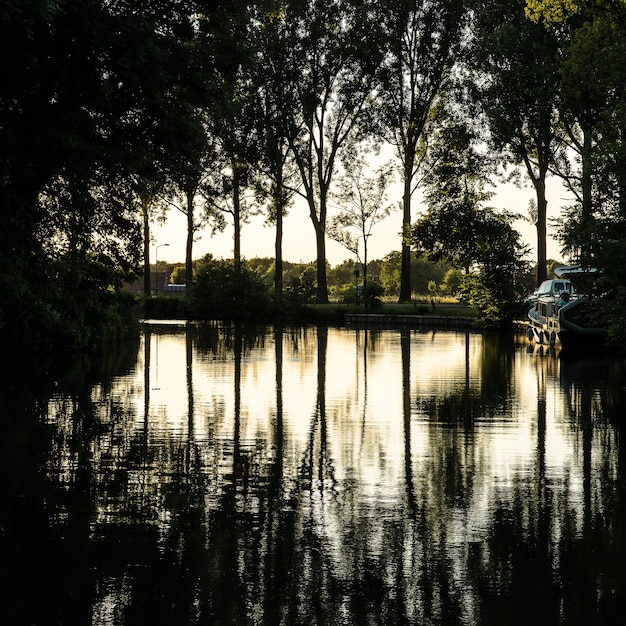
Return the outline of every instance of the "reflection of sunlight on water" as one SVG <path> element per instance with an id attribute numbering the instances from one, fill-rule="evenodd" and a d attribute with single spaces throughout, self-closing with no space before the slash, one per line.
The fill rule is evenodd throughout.
<path id="1" fill-rule="evenodd" d="M 347 622 L 370 591 L 389 596 L 389 606 L 396 606 L 397 585 L 401 583 L 404 616 L 412 623 L 426 623 L 427 604 L 442 601 L 441 590 L 457 595 L 464 623 L 473 623 L 480 610 L 479 586 L 487 580 L 490 567 L 506 576 L 522 541 L 511 541 L 516 534 L 540 537 L 551 550 L 582 532 L 585 513 L 602 517 L 601 479 L 617 480 L 617 433 L 610 426 L 590 433 L 601 410 L 596 391 L 583 390 L 578 369 L 564 375 L 559 359 L 505 347 L 481 334 L 331 329 L 319 332 L 309 328 L 285 333 L 278 351 L 273 331 L 253 340 L 217 332 L 202 346 L 192 329 L 146 333 L 135 370 L 115 380 L 111 389 L 97 385 L 91 392 L 96 414 L 86 435 L 80 434 L 72 400 L 55 396 L 49 406 L 48 426 L 56 427 L 54 466 L 47 471 L 68 490 L 81 470 L 75 451 L 86 441 L 82 459 L 89 460 L 89 534 L 104 538 L 109 527 L 150 529 L 159 555 L 199 552 L 203 572 L 224 556 L 225 586 L 232 584 L 231 573 L 250 592 L 241 603 L 254 615 L 262 614 L 263 579 L 281 558 L 287 563 L 288 593 L 297 595 L 300 622 L 306 624 L 312 596 L 325 602 L 333 588 L 339 590 L 332 609 Z M 133 577 L 101 575 L 92 611 L 96 623 L 111 623 L 128 602 Z M 54 511 L 54 523 L 67 523 L 69 506 L 61 499 Z M 504 540 L 494 540 L 498 524 Z M 438 623 L 436 609 L 428 620 Z"/>
<path id="2" fill-rule="evenodd" d="M 490 390 L 496 384 L 485 361 L 483 336 L 458 333 L 408 333 L 408 367 L 404 372 L 400 333 L 392 331 L 373 333 L 328 329 L 325 354 L 319 354 L 316 334 L 299 336 L 297 343 L 284 338 L 282 360 L 282 455 L 285 480 L 297 481 L 311 454 L 326 456 L 327 465 L 309 468 L 312 495 L 332 485 L 355 509 L 355 514 L 390 519 L 407 506 L 407 484 L 411 485 L 416 503 L 428 502 L 433 514 L 446 521 L 444 535 L 451 546 L 483 541 L 496 506 L 513 506 L 518 493 L 536 481 L 540 456 L 547 488 L 558 490 L 562 499 L 577 510 L 575 517 L 580 523 L 583 479 L 579 459 L 580 437 L 558 379 L 558 363 L 520 352 L 513 364 L 513 376 L 502 390 Z M 160 334 L 150 337 L 150 387 L 147 410 L 143 393 L 144 373 L 139 363 L 134 384 L 137 428 L 141 427 L 146 409 L 149 430 L 153 437 L 192 437 L 195 442 L 215 448 L 205 459 L 207 471 L 227 475 L 233 462 L 232 441 L 237 427 L 242 450 L 250 450 L 253 459 L 271 463 L 275 459 L 277 402 L 274 335 L 267 335 L 262 345 L 245 348 L 242 355 L 240 377 L 235 377 L 235 360 L 230 350 L 211 355 L 188 352 L 185 335 Z M 331 499 L 314 500 L 310 513 L 334 544 L 342 546 L 342 515 L 334 511 L 336 503 Z M 433 408 L 449 402 L 454 420 L 462 398 L 471 399 L 471 431 L 432 418 Z M 446 471 L 450 455 L 456 458 L 458 477 L 442 493 L 441 474 Z M 371 529 L 369 549 L 376 553 L 384 539 Z M 410 396 L 407 408 L 403 391 L 403 379 L 408 374 Z M 318 358 L 325 364 L 325 377 L 318 378 Z M 410 461 L 407 465 L 407 441 L 410 445 Z M 540 406 L 545 420 L 540 426 Z M 495 401 L 484 401 L 492 392 Z"/>
<path id="3" fill-rule="evenodd" d="M 300 337 L 297 345 L 284 341 L 282 384 L 282 417 L 285 434 L 284 456 L 294 475 L 310 440 L 315 416 L 325 411 L 326 442 L 337 481 L 352 475 L 358 483 L 362 498 L 375 499 L 382 508 L 399 506 L 404 497 L 406 425 L 403 404 L 403 382 L 400 334 L 394 331 L 370 333 L 366 344 L 365 331 L 329 330 L 325 358 L 324 401 L 322 409 L 318 404 L 318 357 L 315 345 L 316 336 Z M 481 367 L 483 337 L 456 333 L 424 333 L 410 332 L 410 423 L 411 467 L 418 479 L 425 467 L 435 471 L 441 462 L 440 455 L 452 445 L 472 452 L 466 467 L 479 467 L 481 480 L 473 487 L 477 510 L 485 510 L 485 503 L 533 472 L 537 458 L 538 393 L 545 399 L 545 472 L 550 481 L 563 481 L 565 474 L 570 489 L 580 489 L 580 469 L 573 466 L 575 454 L 563 393 L 554 377 L 527 354 L 515 360 L 512 396 L 495 414 L 472 415 L 475 428 L 470 439 L 450 441 L 445 429 L 420 409 L 420 403 L 452 396 L 466 390 L 474 396 L 493 381 L 483 379 Z M 190 373 L 187 368 L 186 335 L 155 334 L 150 337 L 150 384 L 147 417 L 150 431 L 185 437 L 191 434 L 196 441 L 232 440 L 235 426 L 235 363 L 230 351 L 208 358 L 192 351 Z M 273 421 L 276 415 L 276 374 L 272 337 L 268 335 L 262 348 L 246 348 L 242 357 L 238 412 L 241 442 L 266 441 L 268 459 L 274 446 Z M 143 393 L 143 373 L 140 361 L 137 372 L 135 403 L 138 422 L 142 422 L 146 408 Z"/>

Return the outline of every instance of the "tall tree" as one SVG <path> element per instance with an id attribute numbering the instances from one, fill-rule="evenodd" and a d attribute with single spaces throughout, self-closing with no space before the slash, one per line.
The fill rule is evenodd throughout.
<path id="1" fill-rule="evenodd" d="M 16 1 L 0 8 L 0 208 L 3 227 L 0 257 L 6 266 L 16 269 L 4 289 L 0 326 L 11 330 L 11 338 L 44 344 L 56 341 L 69 346 L 83 346 L 97 336 L 106 337 L 102 327 L 113 304 L 110 288 L 136 267 L 140 257 L 140 223 L 127 201 L 130 196 L 129 177 L 150 149 L 134 139 L 154 123 L 153 114 L 163 91 L 163 43 L 156 31 L 165 18 L 149 11 L 137 12 L 133 2 L 114 5 L 95 1 L 35 2 Z"/>
<path id="2" fill-rule="evenodd" d="M 359 146 L 354 144 L 342 155 L 343 175 L 339 178 L 334 198 L 338 205 L 338 212 L 332 219 L 331 225 L 328 230 L 329 237 L 339 242 L 357 258 L 361 264 L 363 272 L 363 289 L 367 298 L 368 240 L 375 225 L 386 218 L 395 207 L 387 201 L 387 194 L 393 179 L 393 169 L 390 163 L 379 166 L 374 173 L 368 169 L 369 152 L 359 150 Z"/>
<path id="3" fill-rule="evenodd" d="M 233 0 L 202 7 L 202 12 L 195 13 L 193 5 L 182 6 L 180 22 L 167 31 L 169 69 L 172 79 L 163 107 L 161 137 L 166 170 L 177 195 L 174 199 L 174 206 L 187 216 L 186 281 L 189 286 L 193 281 L 193 243 L 197 231 L 204 226 L 208 218 L 216 217 L 214 224 L 221 228 L 223 221 L 215 214 L 213 204 L 205 199 L 215 197 L 217 172 L 221 169 L 220 158 L 225 158 L 224 151 L 219 149 L 218 142 L 220 116 L 230 102 L 239 73 L 241 52 L 244 46 L 242 35 L 245 30 L 246 19 L 245 4 Z"/>
<path id="4" fill-rule="evenodd" d="M 219 195 L 214 198 L 215 209 L 231 215 L 233 222 L 233 254 L 236 271 L 241 267 L 241 233 L 243 225 L 253 213 L 250 187 L 253 169 L 255 169 L 260 147 L 257 131 L 258 127 L 258 107 L 255 95 L 252 91 L 248 72 L 241 71 L 234 88 L 229 102 L 224 104 L 216 116 L 214 111 L 216 133 L 219 139 L 220 151 L 223 157 L 223 168 L 221 174 L 221 187 Z"/>
<path id="5" fill-rule="evenodd" d="M 528 17 L 548 28 L 559 28 L 567 34 L 561 64 L 561 96 L 559 104 L 559 117 L 565 149 L 556 169 L 574 196 L 576 202 L 564 212 L 559 233 L 563 248 L 584 265 L 598 264 L 607 246 L 606 236 L 615 241 L 618 215 L 626 216 L 626 151 L 624 139 L 626 132 L 626 117 L 623 112 L 626 95 L 626 74 L 624 67 L 626 60 L 626 2 L 570 2 L 559 0 L 544 1 L 528 0 L 526 10 Z"/>
<path id="6" fill-rule="evenodd" d="M 567 26 L 569 35 L 561 71 L 566 109 L 578 125 L 578 136 L 583 138 L 586 151 L 580 155 L 579 183 L 575 189 L 579 194 L 578 203 L 564 213 L 564 246 L 579 257 L 583 263 L 591 263 L 602 271 L 598 283 L 586 285 L 588 292 L 600 293 L 604 298 L 597 304 L 612 339 L 621 345 L 626 331 L 626 256 L 626 72 L 626 4 L 623 0 L 581 0 L 575 3 L 558 0 L 527 0 L 527 13 L 533 20 L 550 28 Z"/>
<path id="7" fill-rule="evenodd" d="M 603 134 L 601 128 L 602 111 L 606 109 L 608 102 L 606 88 L 607 48 L 607 33 L 594 28 L 583 36 L 578 36 L 588 29 L 583 25 L 580 33 L 574 32 L 570 34 L 562 56 L 560 97 L 558 102 L 559 132 L 557 138 L 560 144 L 554 164 L 555 173 L 560 177 L 575 199 L 573 205 L 565 209 L 558 235 L 563 251 L 586 266 L 590 266 L 598 250 L 598 242 L 594 233 L 598 211 L 605 201 L 599 176 L 602 176 L 600 149 Z"/>
<path id="8" fill-rule="evenodd" d="M 186 267 L 186 284 L 190 287 L 193 283 L 193 245 L 196 234 L 205 224 L 207 214 L 205 197 L 212 194 L 206 190 L 210 187 L 210 181 L 215 173 L 217 154 L 215 141 L 203 111 L 199 108 L 183 102 L 173 102 L 169 114 L 173 117 L 165 124 L 176 133 L 164 148 L 165 154 L 166 169 L 172 194 L 168 198 L 168 204 L 185 215 L 187 224 L 185 263 Z"/>
<path id="9" fill-rule="evenodd" d="M 494 159 L 486 152 L 479 129 L 471 127 L 468 120 L 454 117 L 454 110 L 443 114 L 441 123 L 435 125 L 433 132 L 433 147 L 428 156 L 429 175 L 425 185 L 425 198 L 429 211 L 414 223 L 412 234 L 413 243 L 418 252 L 435 261 L 444 261 L 464 272 L 460 288 L 471 304 L 481 311 L 485 322 L 496 324 L 512 318 L 520 295 L 518 277 L 525 268 L 523 257 L 527 250 L 522 244 L 520 234 L 513 229 L 512 222 L 516 216 L 506 211 L 499 211 L 486 205 L 494 194 L 491 190 Z"/>
<path id="10" fill-rule="evenodd" d="M 531 22 L 524 17 L 525 0 L 473 0 L 475 38 L 467 58 L 474 71 L 473 84 L 477 100 L 489 122 L 491 137 L 494 147 L 504 152 L 508 160 L 524 169 L 534 188 L 536 197 L 537 263 L 537 283 L 542 282 L 546 276 L 547 205 L 546 180 L 554 160 L 556 129 L 555 109 L 558 95 L 560 42 L 558 34 Z"/>
<path id="11" fill-rule="evenodd" d="M 453 66 L 465 23 L 465 0 L 401 0 L 391 2 L 386 12 L 383 24 L 387 41 L 387 48 L 382 87 L 378 96 L 380 107 L 379 118 L 384 138 L 395 147 L 400 164 L 403 182 L 402 253 L 402 268 L 399 301 L 407 301 L 411 299 L 410 253 L 410 235 L 412 200 L 419 181 L 419 171 L 423 156 L 424 130 L 436 98 Z"/>
<path id="12" fill-rule="evenodd" d="M 425 254 L 432 260 L 439 261 L 444 260 L 457 268 L 469 272 L 479 246 L 481 234 L 474 224 L 481 219 L 480 213 L 493 196 L 492 174 L 495 167 L 495 160 L 484 147 L 481 151 L 482 136 L 479 129 L 472 126 L 472 121 L 455 115 L 453 110 L 440 113 L 430 129 L 432 146 L 426 158 L 426 167 L 429 173 L 423 185 L 425 202 L 428 210 L 424 219 L 417 223 L 425 225 L 419 228 L 421 245 L 417 252 Z"/>
<path id="13" fill-rule="evenodd" d="M 292 105 L 293 83 L 286 78 L 284 70 L 288 56 L 286 15 L 283 9 L 284 0 L 268 0 L 260 6 L 256 44 L 257 59 L 255 80 L 259 93 L 260 128 L 259 137 L 264 146 L 259 159 L 259 175 L 255 181 L 256 196 L 267 205 L 267 221 L 275 226 L 274 294 L 280 300 L 283 290 L 283 219 L 295 193 L 294 188 L 297 174 L 289 148 L 287 114 Z"/>
<path id="14" fill-rule="evenodd" d="M 315 232 L 317 256 L 317 302 L 328 302 L 326 267 L 326 229 L 328 210 L 328 196 L 339 153 L 363 116 L 369 102 L 379 61 L 380 46 L 376 39 L 379 5 L 371 0 L 313 0 L 305 2 L 294 0 L 286 4 L 290 54 L 285 65 L 285 71 L 293 89 L 293 104 L 288 111 L 289 135 L 290 147 L 299 171 L 301 186 L 297 191 L 307 202 L 310 216 Z"/>

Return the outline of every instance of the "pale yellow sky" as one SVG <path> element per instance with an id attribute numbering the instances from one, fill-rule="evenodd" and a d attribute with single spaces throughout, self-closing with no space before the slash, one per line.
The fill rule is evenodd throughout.
<path id="1" fill-rule="evenodd" d="M 298 201 L 291 209 L 284 222 L 283 259 L 293 262 L 308 262 L 316 259 L 314 230 L 308 213 L 308 208 L 303 201 Z M 172 208 L 165 225 L 152 225 L 153 243 L 151 250 L 151 263 L 155 261 L 155 246 L 159 245 L 158 260 L 173 262 L 184 262 L 186 239 L 186 217 Z M 274 228 L 265 225 L 264 216 L 255 218 L 242 229 L 242 253 L 245 258 L 274 257 Z M 401 212 L 398 208 L 386 220 L 375 225 L 368 243 L 368 260 L 382 258 L 391 251 L 400 249 Z M 208 228 L 196 234 L 193 257 L 199 258 L 210 252 L 217 258 L 231 258 L 233 253 L 233 234 L 232 221 L 228 222 L 226 230 L 213 236 Z M 529 185 L 521 189 L 512 184 L 498 186 L 497 193 L 490 204 L 499 209 L 506 209 L 527 216 L 529 203 L 534 196 L 534 191 Z M 559 182 L 553 182 L 548 189 L 548 218 L 554 218 L 560 214 L 560 208 L 565 202 L 565 193 Z M 337 242 L 327 240 L 327 259 L 333 266 L 353 256 Z M 536 259 L 536 228 L 528 222 L 519 220 L 516 226 L 531 249 L 532 260 Z M 548 241 L 548 258 L 563 259 L 557 244 L 550 235 Z M 425 210 L 417 198 L 414 202 L 413 220 Z M 400 190 L 389 199 L 396 204 L 400 204 Z"/>

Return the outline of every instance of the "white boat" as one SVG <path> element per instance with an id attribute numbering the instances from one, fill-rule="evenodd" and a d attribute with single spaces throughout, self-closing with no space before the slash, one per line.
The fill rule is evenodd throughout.
<path id="1" fill-rule="evenodd" d="M 535 305 L 528 312 L 529 325 L 527 331 L 528 340 L 543 344 L 569 346 L 588 346 L 592 345 L 601 346 L 606 336 L 606 330 L 601 328 L 589 326 L 586 319 L 585 309 L 589 302 L 585 297 L 579 297 L 571 299 L 565 304 L 559 305 L 560 298 L 553 296 L 540 296 Z"/>
<path id="2" fill-rule="evenodd" d="M 535 305 L 540 297 L 547 297 L 547 296 L 559 299 L 561 293 L 568 292 L 571 297 L 574 293 L 571 281 L 567 279 L 549 279 L 542 282 L 540 286 L 530 295 L 527 297 L 526 302 Z"/>

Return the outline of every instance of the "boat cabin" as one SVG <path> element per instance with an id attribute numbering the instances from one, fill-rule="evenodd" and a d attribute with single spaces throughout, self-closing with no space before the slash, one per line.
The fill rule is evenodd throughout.
<path id="1" fill-rule="evenodd" d="M 537 298 L 547 296 L 558 297 L 563 291 L 567 291 L 571 295 L 573 292 L 573 288 L 570 280 L 562 279 L 550 279 L 542 282 L 538 289 L 533 293 Z"/>
<path id="2" fill-rule="evenodd" d="M 537 313 L 541 316 L 545 318 L 553 317 L 557 315 L 558 307 L 559 309 L 557 302 L 551 299 L 545 298 L 537 301 Z"/>

